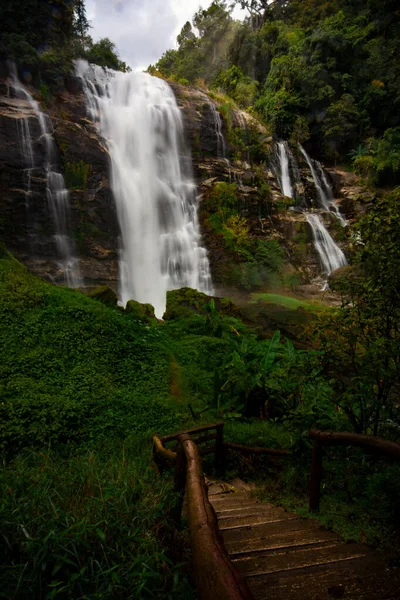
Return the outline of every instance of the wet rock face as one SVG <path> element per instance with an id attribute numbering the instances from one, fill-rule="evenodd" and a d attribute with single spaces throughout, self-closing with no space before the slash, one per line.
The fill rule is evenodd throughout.
<path id="1" fill-rule="evenodd" d="M 198 186 L 200 201 L 200 222 L 205 245 L 208 250 L 214 283 L 217 288 L 223 284 L 223 272 L 232 261 L 220 239 L 210 227 L 209 215 L 204 208 L 207 197 L 217 182 L 234 184 L 237 196 L 239 214 L 247 219 L 251 237 L 259 239 L 276 239 L 284 247 L 289 267 L 296 271 L 301 283 L 307 283 L 319 273 L 319 264 L 313 248 L 310 228 L 301 213 L 289 210 L 281 193 L 278 182 L 265 162 L 251 165 L 243 153 L 233 153 L 242 160 L 227 160 L 221 156 L 221 144 L 216 132 L 215 112 L 212 100 L 202 91 L 172 83 L 172 87 L 182 112 L 186 143 L 191 149 L 194 173 Z M 69 228 L 80 260 L 81 275 L 88 286 L 106 285 L 117 290 L 118 270 L 118 241 L 120 233 L 115 204 L 109 184 L 110 159 L 105 141 L 99 135 L 95 126 L 87 117 L 85 103 L 79 80 L 71 77 L 62 93 L 52 100 L 50 106 L 42 108 L 50 117 L 58 153 L 58 167 L 64 176 L 71 208 Z M 15 255 L 41 276 L 56 281 L 59 273 L 53 217 L 46 196 L 45 148 L 37 118 L 26 102 L 13 97 L 5 79 L 0 80 L 0 237 Z M 336 171 L 329 171 L 342 210 L 348 219 L 353 219 L 368 206 L 372 196 L 360 188 L 353 175 Z M 28 171 L 27 157 L 22 153 L 21 132 L 25 116 L 29 126 L 35 158 L 35 168 Z M 301 168 L 302 188 L 300 192 L 311 207 L 316 200 L 316 191 L 307 169 Z M 245 113 L 233 111 L 233 125 L 247 127 Z M 222 117 L 222 132 L 229 153 L 228 129 Z M 268 153 L 268 133 L 259 125 Z"/>
<path id="2" fill-rule="evenodd" d="M 57 168 L 64 176 L 69 193 L 69 198 L 71 209 L 69 231 L 80 259 L 82 276 L 88 284 L 106 283 L 116 288 L 118 273 L 118 245 L 119 229 L 115 207 L 109 184 L 109 156 L 104 141 L 98 135 L 94 125 L 86 118 L 86 111 L 82 94 L 75 95 L 65 91 L 46 108 L 41 107 L 50 117 L 53 129 L 53 137 L 58 151 Z M 4 79 L 0 85 L 0 237 L 11 251 L 33 271 L 46 278 L 55 281 L 61 279 L 55 240 L 55 227 L 53 214 L 47 200 L 45 163 L 46 152 L 37 117 L 26 101 L 16 98 Z M 22 127 L 28 127 L 32 142 L 33 168 L 31 157 L 24 155 L 22 143 Z"/>

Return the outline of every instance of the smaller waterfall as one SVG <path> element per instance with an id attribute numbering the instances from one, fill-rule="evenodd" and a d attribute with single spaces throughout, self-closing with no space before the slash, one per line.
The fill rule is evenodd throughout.
<path id="1" fill-rule="evenodd" d="M 311 213 L 308 209 L 301 207 L 296 208 L 303 213 L 312 230 L 314 246 L 319 256 L 323 273 L 327 276 L 336 269 L 347 264 L 346 258 L 343 252 L 335 242 L 324 225 L 321 215 L 317 213 Z M 300 172 L 296 161 L 289 147 L 287 142 L 279 142 L 276 146 L 275 158 L 272 166 L 279 182 L 283 195 L 293 198 L 295 193 L 292 183 L 292 177 L 298 184 L 300 180 Z M 334 203 L 333 194 L 321 165 L 315 161 L 312 161 L 303 148 L 299 146 L 308 163 L 316 186 L 323 210 L 333 212 L 341 222 L 345 221 Z"/>
<path id="2" fill-rule="evenodd" d="M 278 177 L 283 196 L 294 198 L 292 183 L 291 182 L 289 164 L 289 150 L 287 142 L 279 142 L 277 146 L 278 146 L 278 153 L 280 168 Z"/>
<path id="3" fill-rule="evenodd" d="M 216 136 L 217 140 L 217 154 L 219 158 L 226 158 L 226 144 L 224 136 L 222 130 L 222 121 L 221 116 L 215 104 L 207 97 L 213 116 L 214 123 Z"/>
<path id="4" fill-rule="evenodd" d="M 322 166 L 319 162 L 312 159 L 301 145 L 299 145 L 300 150 L 307 162 L 317 191 L 319 200 L 322 208 L 329 212 L 333 212 L 343 226 L 347 226 L 347 222 L 344 216 L 341 214 L 339 209 L 335 202 L 332 190 Z"/>
<path id="5" fill-rule="evenodd" d="M 327 276 L 335 270 L 348 264 L 345 256 L 342 250 L 337 245 L 325 227 L 319 214 L 306 213 L 306 218 L 312 229 L 314 241 L 314 245 L 320 258 L 323 271 Z"/>
<path id="6" fill-rule="evenodd" d="M 15 70 L 11 79 L 11 85 L 17 97 L 26 101 L 30 107 L 31 114 L 27 113 L 23 118 L 19 133 L 22 153 L 27 166 L 27 206 L 29 214 L 29 199 L 31 192 L 31 173 L 34 168 L 38 168 L 42 166 L 37 164 L 33 148 L 33 142 L 30 130 L 29 119 L 33 114 L 38 121 L 41 133 L 41 138 L 44 142 L 45 151 L 46 193 L 49 207 L 51 211 L 55 227 L 55 233 L 54 238 L 59 255 L 61 259 L 60 266 L 63 272 L 65 284 L 70 287 L 78 287 L 82 285 L 78 260 L 74 255 L 74 249 L 73 244 L 68 234 L 70 215 L 69 197 L 62 174 L 56 170 L 57 150 L 52 134 L 52 126 L 49 117 L 41 111 L 39 105 L 20 82 L 17 77 Z"/>

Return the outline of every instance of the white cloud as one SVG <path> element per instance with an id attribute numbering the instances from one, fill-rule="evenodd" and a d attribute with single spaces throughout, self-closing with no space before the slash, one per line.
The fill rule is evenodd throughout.
<path id="1" fill-rule="evenodd" d="M 87 0 L 86 5 L 88 18 L 92 27 L 90 32 L 94 40 L 104 37 L 108 37 L 115 43 L 121 58 L 129 64 L 133 69 L 144 68 L 157 61 L 166 50 L 176 46 L 176 37 L 186 21 L 190 20 L 199 7 L 207 8 L 213 0 Z M 237 18 L 241 18 L 244 13 L 236 8 L 233 15 Z"/>

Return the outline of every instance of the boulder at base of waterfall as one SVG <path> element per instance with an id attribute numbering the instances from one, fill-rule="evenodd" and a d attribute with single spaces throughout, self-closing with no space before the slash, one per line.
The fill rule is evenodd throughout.
<path id="1" fill-rule="evenodd" d="M 99 301 L 108 306 L 116 306 L 118 302 L 118 298 L 116 293 L 112 289 L 107 286 L 101 286 L 94 288 L 92 288 L 84 292 L 90 297 Z"/>
<path id="2" fill-rule="evenodd" d="M 172 320 L 190 317 L 194 314 L 206 314 L 205 307 L 212 300 L 214 301 L 216 310 L 223 315 L 241 318 L 241 313 L 237 306 L 228 298 L 222 298 L 212 297 L 190 288 L 184 288 L 167 292 L 167 304 L 165 313 L 163 317 L 164 320 Z"/>
<path id="3" fill-rule="evenodd" d="M 328 282 L 330 289 L 334 291 L 338 292 L 342 294 L 347 294 L 351 291 L 352 287 L 358 283 L 363 276 L 362 268 L 358 265 L 346 265 L 335 270 L 329 275 Z"/>
<path id="4" fill-rule="evenodd" d="M 134 300 L 129 300 L 126 305 L 125 312 L 128 313 L 135 319 L 141 320 L 149 322 L 156 318 L 155 316 L 154 307 L 150 304 L 143 304 L 138 302 Z"/>
<path id="5" fill-rule="evenodd" d="M 191 288 L 186 287 L 178 290 L 167 291 L 167 295 L 166 310 L 163 317 L 164 320 L 169 320 L 185 318 L 192 316 L 194 314 L 203 312 L 204 307 L 211 299 L 210 297 Z"/>

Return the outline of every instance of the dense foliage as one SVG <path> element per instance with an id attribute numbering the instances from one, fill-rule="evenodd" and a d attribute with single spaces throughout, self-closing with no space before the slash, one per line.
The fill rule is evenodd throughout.
<path id="1" fill-rule="evenodd" d="M 22 77 L 28 83 L 36 83 L 38 87 L 43 82 L 53 87 L 62 84 L 63 78 L 71 72 L 73 59 L 85 58 L 91 62 L 118 70 L 126 70 L 127 66 L 118 57 L 114 44 L 107 37 L 95 43 L 88 34 L 89 28 L 83 0 L 56 0 L 52 2 L 45 0 L 23 0 L 19 2 L 12 0 L 5 0 L 0 6 L 1 37 L 0 42 L 0 61 L 12 61 L 16 63 Z"/>
<path id="2" fill-rule="evenodd" d="M 312 142 L 315 149 L 329 159 L 340 159 L 360 145 L 372 151 L 363 153 L 369 157 L 358 164 L 358 168 L 370 171 L 382 181 L 399 181 L 398 139 L 400 128 L 400 72 L 398 58 L 400 50 L 400 18 L 397 2 L 393 0 L 360 2 L 356 0 L 301 0 L 236 2 L 249 9 L 249 17 L 242 22 L 233 21 L 228 3 L 223 0 L 215 0 L 208 10 L 198 10 L 193 19 L 194 31 L 191 24 L 187 22 L 178 38 L 179 49 L 166 51 L 155 67 L 166 76 L 193 83 L 201 77 L 211 86 L 221 88 L 243 107 L 256 109 L 277 136 L 299 142 Z"/>

